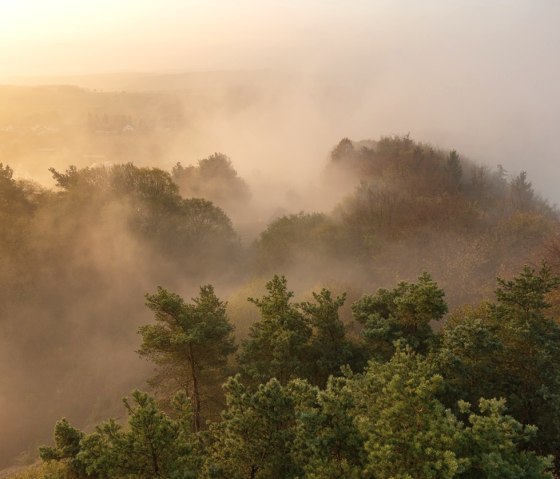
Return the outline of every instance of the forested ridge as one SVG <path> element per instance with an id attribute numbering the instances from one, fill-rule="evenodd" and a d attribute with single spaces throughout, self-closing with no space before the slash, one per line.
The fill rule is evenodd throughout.
<path id="1" fill-rule="evenodd" d="M 455 151 L 444 151 L 402 135 L 361 142 L 342 139 L 317 177 L 324 194 L 342 198 L 332 210 L 271 212 L 264 218 L 256 197 L 225 154 L 216 153 L 189 167 L 178 164 L 170 171 L 126 163 L 51 171 L 57 188 L 49 189 L 27 180 L 17 180 L 9 165 L 0 167 L 0 282 L 3 292 L 0 309 L 3 418 L 7 430 L 1 460 L 8 464 L 19 452 L 48 441 L 48 432 L 57 417 L 53 443 L 40 448 L 41 463 L 13 477 L 134 478 L 399 478 L 552 477 L 560 460 L 560 368 L 558 212 L 535 193 L 525 173 L 509 174 L 501 165 L 492 170 L 468 160 Z M 238 223 L 252 231 L 261 230 L 253 241 L 236 231 Z M 127 394 L 123 409 L 115 398 Z"/>

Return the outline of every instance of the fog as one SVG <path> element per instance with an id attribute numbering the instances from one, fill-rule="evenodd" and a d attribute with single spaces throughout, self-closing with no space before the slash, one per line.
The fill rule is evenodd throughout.
<path id="1" fill-rule="evenodd" d="M 262 155 L 267 155 L 266 167 L 279 169 L 278 164 L 315 169 L 335 138 L 346 136 L 357 139 L 385 134 L 410 132 L 412 137 L 457 150 L 492 165 L 500 162 L 509 170 L 527 169 L 539 190 L 557 202 L 555 179 L 558 174 L 556 127 L 560 115 L 558 85 L 560 67 L 557 46 L 560 34 L 555 23 L 560 7 L 551 1 L 431 1 L 427 2 L 385 1 L 318 1 L 166 2 L 165 8 L 149 2 L 64 2 L 29 2 L 2 2 L 0 53 L 4 82 L 58 81 L 62 75 L 73 83 L 87 83 L 86 77 L 68 79 L 68 75 L 133 72 L 163 73 L 193 71 L 266 70 L 288 74 L 295 85 L 282 95 L 271 92 L 279 114 L 267 105 L 245 113 L 239 118 L 218 117 L 216 126 L 229 127 L 219 131 L 212 125 L 198 133 L 208 134 L 208 142 L 200 141 L 194 157 L 222 149 L 234 158 L 242 175 L 260 167 Z M 275 118 L 272 127 L 268 127 L 266 114 Z M 246 139 L 256 127 L 258 134 Z M 324 95 L 316 93 L 324 86 Z"/>
<path id="2" fill-rule="evenodd" d="M 343 215 L 341 205 L 360 181 L 355 174 L 328 178 L 325 169 L 334 146 L 345 136 L 356 142 L 404 134 L 437 150 L 435 163 L 444 161 L 447 150 L 457 149 L 467 170 L 470 158 L 494 171 L 500 163 L 512 178 L 525 169 L 537 193 L 560 203 L 556 181 L 560 174 L 557 133 L 560 117 L 559 5 L 551 1 L 294 1 L 170 1 L 158 4 L 150 1 L 0 1 L 0 163 L 13 167 L 15 179 L 23 180 L 40 200 L 30 222 L 20 226 L 17 210 L 0 217 L 0 238 L 7 246 L 0 256 L 0 281 L 5 297 L 0 297 L 0 430 L 8 430 L 9 444 L 0 441 L 0 467 L 49 438 L 52 422 L 64 414 L 84 427 L 118 410 L 118 398 L 134 387 L 143 386 L 151 368 L 136 357 L 136 328 L 151 318 L 143 303 L 143 294 L 162 284 L 189 298 L 204 281 L 216 284 L 219 296 L 230 300 L 239 335 L 245 335 L 256 313 L 244 298 L 261 293 L 270 268 L 255 266 L 254 242 L 274 219 L 301 211 Z M 235 234 L 211 211 L 225 236 L 213 237 L 211 253 L 187 237 L 188 258 L 181 257 L 174 220 L 184 218 L 180 208 L 172 214 L 169 229 L 160 234 L 132 227 L 141 220 L 159 225 L 157 212 L 134 196 L 120 195 L 110 189 L 81 196 L 80 188 L 56 189 L 49 166 L 61 172 L 70 166 L 99 168 L 129 162 L 141 167 L 157 167 L 170 172 L 176 164 L 193 165 L 218 151 L 228 156 L 240 179 L 247 183 L 251 198 L 234 208 L 230 201 L 211 198 L 231 217 Z M 472 296 L 483 296 L 497 272 L 512 272 L 542 238 L 526 240 L 530 247 L 514 246 L 515 266 L 507 255 L 479 265 L 480 250 L 487 248 L 487 237 L 474 241 L 457 231 L 436 231 L 405 239 L 377 252 L 371 270 L 361 270 L 359 258 L 314 256 L 303 247 L 273 272 L 285 273 L 301 297 L 319 285 L 329 285 L 355 299 L 366 289 L 393 284 L 398 279 L 410 279 L 428 266 L 445 286 L 483 289 Z M 536 207 L 538 219 L 551 217 L 549 209 Z M 449 291 L 450 300 L 461 303 L 461 293 Z M 437 253 L 425 256 L 428 246 L 437 245 Z M 458 244 L 466 256 L 455 259 Z"/>

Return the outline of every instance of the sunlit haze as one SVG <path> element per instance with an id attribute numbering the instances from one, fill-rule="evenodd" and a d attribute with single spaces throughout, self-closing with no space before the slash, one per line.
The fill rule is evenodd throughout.
<path id="1" fill-rule="evenodd" d="M 302 78 L 301 93 L 306 98 L 313 95 L 315 82 L 335 82 L 334 103 L 346 94 L 349 103 L 308 121 L 309 135 L 321 137 L 313 154 L 325 153 L 335 137 L 348 136 L 357 139 L 387 134 L 410 132 L 413 137 L 449 148 L 455 148 L 492 166 L 500 162 L 514 172 L 525 168 L 543 193 L 558 202 L 554 180 L 559 174 L 557 127 L 560 116 L 560 95 L 557 88 L 560 75 L 560 57 L 557 53 L 560 35 L 557 25 L 560 4 L 550 1 L 387 1 L 293 0 L 189 1 L 86 1 L 4 0 L 0 1 L 0 78 L 6 83 L 80 83 L 80 78 L 63 78 L 73 75 L 131 73 L 173 73 L 194 71 L 265 70 L 288 72 Z M 241 168 L 247 170 L 244 158 L 237 158 Z"/>

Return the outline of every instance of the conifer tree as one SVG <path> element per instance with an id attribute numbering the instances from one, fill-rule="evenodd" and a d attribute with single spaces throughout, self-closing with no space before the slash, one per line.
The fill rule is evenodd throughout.
<path id="1" fill-rule="evenodd" d="M 235 349 L 233 338 L 233 328 L 229 322 L 226 312 L 226 304 L 218 299 L 211 284 L 200 288 L 200 295 L 188 304 L 178 295 L 159 287 L 156 294 L 146 294 L 146 305 L 154 312 L 156 323 L 138 328 L 143 341 L 138 353 L 156 364 L 156 375 L 152 380 L 153 385 L 163 387 L 168 392 L 183 390 L 192 399 L 194 428 L 197 432 L 202 426 L 202 412 L 204 396 L 217 381 L 225 376 L 224 371 L 228 357 Z"/>
<path id="2" fill-rule="evenodd" d="M 363 334 L 374 356 L 380 359 L 389 359 L 393 352 L 393 342 L 399 340 L 405 340 L 414 350 L 425 353 L 428 349 L 434 335 L 429 322 L 441 319 L 448 309 L 444 299 L 444 293 L 428 273 L 423 273 L 416 283 L 400 282 L 394 290 L 379 289 L 375 295 L 366 295 L 352 305 L 353 317 L 364 326 Z"/>
<path id="3" fill-rule="evenodd" d="M 226 393 L 226 408 L 222 414 L 222 420 L 210 427 L 212 442 L 206 456 L 203 477 L 219 479 L 223 478 L 242 479 L 295 478 L 295 467 L 290 458 L 290 448 L 294 435 L 294 412 L 293 399 L 277 379 L 272 379 L 264 384 L 260 384 L 254 393 L 241 383 L 238 375 L 229 379 L 224 386 Z"/>
<path id="4" fill-rule="evenodd" d="M 273 279 L 266 284 L 268 293 L 260 299 L 251 298 L 248 300 L 255 304 L 260 311 L 261 317 L 251 328 L 249 338 L 243 345 L 239 360 L 243 373 L 250 378 L 258 382 L 265 382 L 271 378 L 276 378 L 284 386 L 290 379 L 298 377 L 307 377 L 309 369 L 309 351 L 308 342 L 311 335 L 310 325 L 300 310 L 297 304 L 291 302 L 294 292 L 288 291 L 286 278 L 275 275 Z"/>

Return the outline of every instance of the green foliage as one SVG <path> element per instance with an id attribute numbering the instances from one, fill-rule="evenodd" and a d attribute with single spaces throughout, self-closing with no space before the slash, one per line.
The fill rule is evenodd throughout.
<path id="1" fill-rule="evenodd" d="M 324 387 L 330 376 L 336 376 L 340 374 L 342 365 L 349 365 L 353 371 L 358 371 L 363 368 L 365 361 L 365 352 L 361 346 L 347 338 L 345 326 L 339 318 L 339 310 L 345 302 L 346 294 L 333 298 L 332 293 L 326 289 L 322 289 L 319 293 L 313 293 L 314 302 L 307 302 L 301 303 L 300 307 L 312 329 L 312 334 L 308 344 L 309 349 L 307 361 L 310 367 L 310 378 L 314 384 Z"/>
<path id="2" fill-rule="evenodd" d="M 545 295 L 558 286 L 558 278 L 552 275 L 548 267 L 544 266 L 539 272 L 526 267 L 521 274 L 512 280 L 499 280 L 500 286 L 496 292 L 498 304 L 484 304 L 477 308 L 458 312 L 442 331 L 441 346 L 436 359 L 446 379 L 448 404 L 462 398 L 474 404 L 481 397 L 506 398 L 510 414 L 523 424 L 536 424 L 539 433 L 530 441 L 533 448 L 541 454 L 557 454 L 560 434 L 560 328 L 554 319 L 546 317 L 545 310 L 549 306 Z"/>
<path id="3" fill-rule="evenodd" d="M 64 464 L 67 468 L 69 478 L 74 478 L 79 479 L 87 477 L 85 464 L 78 456 L 80 449 L 80 444 L 85 434 L 73 427 L 64 417 L 55 424 L 54 433 L 54 437 L 55 447 L 50 447 L 44 446 L 39 448 L 39 454 L 42 460 L 46 462 L 50 462 L 54 461 Z"/>
<path id="4" fill-rule="evenodd" d="M 363 334 L 374 355 L 379 358 L 388 359 L 392 354 L 394 341 L 403 339 L 418 352 L 427 352 L 433 339 L 433 333 L 430 325 L 431 321 L 440 320 L 447 311 L 447 306 L 444 300 L 444 293 L 431 278 L 429 274 L 425 273 L 418 278 L 416 283 L 401 282 L 392 290 L 381 289 L 374 295 L 366 295 L 352 305 L 353 317 L 364 326 Z"/>
<path id="5" fill-rule="evenodd" d="M 465 428 L 463 441 L 464 453 L 468 458 L 468 466 L 459 477 L 463 479 L 494 478 L 528 479 L 547 478 L 551 479 L 552 459 L 540 457 L 533 452 L 521 449 L 536 433 L 536 428 L 532 426 L 524 426 L 511 416 L 505 415 L 506 407 L 504 399 L 480 399 L 479 405 L 480 415 L 472 413 L 470 404 L 465 402 L 459 402 L 460 412 L 468 415 L 469 427 Z"/>
<path id="6" fill-rule="evenodd" d="M 277 379 L 273 379 L 259 386 L 254 393 L 241 383 L 238 376 L 229 379 L 224 386 L 226 393 L 226 408 L 223 412 L 221 421 L 210 427 L 211 441 L 204 466 L 203 477 L 210 478 L 254 479 L 283 478 L 294 477 L 295 467 L 290 459 L 290 448 L 293 438 L 294 409 L 293 400 Z"/>
<path id="7" fill-rule="evenodd" d="M 228 356 L 235 351 L 232 334 L 233 330 L 226 313 L 226 304 L 217 297 L 212 286 L 208 285 L 200 288 L 200 295 L 188 304 L 178 295 L 159 287 L 156 294 L 146 294 L 146 305 L 154 312 L 156 324 L 141 326 L 138 331 L 143 341 L 138 353 L 156 364 L 158 373 L 151 383 L 175 391 L 181 389 L 191 397 L 194 409 L 194 422 L 195 430 L 202 428 L 202 410 L 203 396 L 223 376 Z"/>
<path id="8" fill-rule="evenodd" d="M 428 360 L 410 350 L 398 348 L 388 363 L 371 363 L 364 375 L 350 381 L 354 404 L 351 411 L 355 423 L 364 440 L 364 448 L 367 455 L 365 471 L 367 476 L 377 479 L 446 478 L 550 478 L 550 460 L 522 449 L 536 430 L 532 427 L 525 427 L 511 416 L 505 415 L 505 401 L 480 399 L 480 416 L 471 412 L 468 403 L 460 403 L 460 413 L 469 415 L 465 424 L 439 401 L 439 396 L 444 384 L 443 377 L 436 372 Z"/>
<path id="9" fill-rule="evenodd" d="M 161 478 L 176 479 L 193 479 L 197 477 L 199 464 L 196 442 L 190 431 L 191 415 L 189 403 L 184 395 L 177 396 L 175 403 L 178 418 L 174 420 L 169 417 L 158 408 L 154 399 L 145 393 L 136 390 L 132 395 L 133 402 L 123 399 L 128 415 L 128 426 L 126 430 L 113 420 L 107 421 L 96 428 L 96 432 L 84 438 L 81 442 L 81 450 L 77 457 L 86 467 L 86 471 L 91 477 L 143 479 Z"/>
<path id="10" fill-rule="evenodd" d="M 295 303 L 291 301 L 293 294 L 287 287 L 286 277 L 276 275 L 266 284 L 267 294 L 260 299 L 249 298 L 260 311 L 261 319 L 252 325 L 248 339 L 244 341 L 239 361 L 243 374 L 257 383 L 276 377 L 284 386 L 290 379 L 306 378 L 316 385 L 324 386 L 329 376 L 340 374 L 340 367 L 347 365 L 356 370 L 363 368 L 365 352 L 360 346 L 346 337 L 345 326 L 339 318 L 339 308 L 344 304 L 345 296 L 333 298 L 331 292 L 325 289 L 318 293 L 313 293 L 314 302 Z"/>
<path id="11" fill-rule="evenodd" d="M 329 195 L 342 194 L 345 181 L 358 188 L 331 212 L 289 215 L 272 222 L 248 251 L 255 262 L 246 262 L 229 218 L 207 199 L 240 205 L 246 218 L 246 188 L 225 156 L 216 154 L 192 167 L 179 167 L 171 174 L 157 168 L 140 168 L 130 164 L 51 171 L 60 189 L 52 192 L 16 179 L 10 167 L 0 164 L 0 275 L 3 351 L 11 360 L 7 376 L 14 386 L 5 388 L 8 401 L 22 406 L 0 411 L 0 423 L 14 411 L 30 409 L 33 397 L 42 396 L 52 420 L 68 409 L 76 418 L 88 412 L 93 391 L 139 380 L 131 375 L 109 374 L 115 363 L 136 374 L 121 353 L 135 342 L 131 325 L 142 312 L 129 302 L 151 284 L 167 284 L 173 289 L 188 276 L 189 283 L 219 276 L 221 288 L 233 278 L 246 284 L 258 269 L 298 272 L 302 290 L 321 278 L 346 276 L 359 291 L 428 269 L 445 289 L 450 306 L 489 296 L 497 272 L 514 272 L 526 258 L 534 258 L 557 227 L 557 212 L 538 197 L 524 172 L 509 181 L 503 168 L 496 172 L 477 166 L 456 152 L 442 151 L 404 136 L 357 143 L 345 138 L 332 153 L 332 166 L 340 173 Z M 465 419 L 456 404 L 459 398 L 478 405 L 480 397 L 506 397 L 509 414 L 522 424 L 537 424 L 537 435 L 515 443 L 507 462 L 511 464 L 519 446 L 545 454 L 560 451 L 559 329 L 547 305 L 558 281 L 549 270 L 526 270 L 512 281 L 500 280 L 496 303 L 455 312 L 440 336 L 435 337 L 429 325 L 446 311 L 441 289 L 427 277 L 364 297 L 353 309 L 364 330 L 364 340 L 371 355 L 388 362 L 394 352 L 394 341 L 404 341 L 414 350 L 429 357 L 445 381 L 435 396 L 460 419 Z M 338 314 L 344 299 L 323 290 L 307 303 L 295 303 L 284 282 L 253 303 L 260 316 L 240 354 L 241 369 L 253 388 L 275 376 L 294 402 L 293 434 L 301 448 L 289 452 L 299 474 L 351 477 L 366 466 L 365 433 L 353 421 L 356 404 L 348 391 L 357 379 L 335 378 L 346 363 L 355 373 L 363 368 L 363 347 L 348 339 Z M 152 383 L 159 387 L 159 398 L 169 403 L 172 391 L 183 388 L 192 399 L 194 429 L 201 429 L 205 419 L 217 417 L 219 385 L 225 376 L 232 347 L 228 326 L 208 326 L 183 302 L 188 314 L 172 328 L 166 321 L 156 321 L 155 329 L 146 332 L 157 374 Z M 0 461 L 6 461 L 24 447 L 26 422 L 40 429 L 39 412 L 9 429 L 0 445 Z M 220 317 L 224 308 L 211 301 L 199 316 Z M 56 449 L 64 474 L 72 474 L 73 453 L 64 458 Z M 238 315 L 247 328 L 255 316 L 238 307 Z M 24 371 L 29 379 L 26 388 L 13 383 Z M 101 357 L 96 346 L 100 344 L 116 345 Z M 452 450 L 461 460 L 470 457 L 462 448 Z M 521 475 L 514 467 L 503 475 Z M 208 198 L 180 198 L 185 193 Z M 198 356 L 190 362 L 190 345 Z M 492 440 L 479 448 L 490 451 Z M 260 290 L 244 295 L 259 297 Z M 290 380 L 305 378 L 310 384 Z M 122 121 L 109 118 L 104 124 Z"/>
<path id="12" fill-rule="evenodd" d="M 513 316 L 521 316 L 527 319 L 532 319 L 543 318 L 544 310 L 551 306 L 546 300 L 546 295 L 560 286 L 560 278 L 552 273 L 551 268 L 544 263 L 538 272 L 534 269 L 527 266 L 524 267 L 522 272 L 512 280 L 497 279 L 499 286 L 496 291 L 496 297 L 499 303 L 498 312 L 502 317 Z"/>
<path id="13" fill-rule="evenodd" d="M 292 382 L 288 387 L 295 399 L 296 423 L 296 436 L 293 444 L 292 457 L 308 478 L 435 478 L 550 478 L 551 461 L 523 449 L 535 432 L 535 427 L 525 427 L 511 416 L 505 415 L 505 400 L 480 400 L 480 414 L 472 413 L 468 403 L 460 403 L 460 417 L 453 414 L 438 398 L 445 383 L 430 362 L 410 349 L 399 346 L 391 360 L 385 363 L 371 363 L 364 374 L 331 380 L 323 392 L 300 382 Z"/>
<path id="14" fill-rule="evenodd" d="M 353 413 L 356 406 L 355 396 L 352 387 L 353 381 L 346 378 L 331 378 L 323 391 L 302 381 L 289 383 L 295 403 L 296 422 L 292 454 L 294 461 L 304 472 L 304 477 L 311 479 L 337 479 L 343 477 L 349 479 L 362 478 L 366 462 L 366 454 L 364 448 L 365 439 L 357 427 Z"/>
<path id="15" fill-rule="evenodd" d="M 97 426 L 94 433 L 87 435 L 71 427 L 66 420 L 59 421 L 55 427 L 55 447 L 40 447 L 41 459 L 48 464 L 58 463 L 61 467 L 54 470 L 53 475 L 47 474 L 45 478 L 60 479 L 120 479 L 124 477 L 131 479 L 193 479 L 197 477 L 200 466 L 199 447 L 196 436 L 191 433 L 191 412 L 190 403 L 184 394 L 178 394 L 173 401 L 175 419 L 171 418 L 159 409 L 154 398 L 140 391 L 133 391 L 131 401 L 125 398 L 124 402 L 128 416 L 128 423 L 126 429 L 114 420 L 109 420 Z"/>
<path id="16" fill-rule="evenodd" d="M 442 385 L 443 378 L 434 373 L 427 361 L 410 350 L 398 348 L 389 362 L 383 364 L 372 362 L 362 378 L 357 379 L 352 386 L 356 404 L 353 414 L 358 429 L 364 437 L 367 456 L 366 472 L 369 476 L 381 479 L 400 478 L 453 478 L 464 469 L 465 462 L 458 453 L 462 432 L 461 424 L 438 400 L 436 396 Z"/>
<path id="17" fill-rule="evenodd" d="M 427 478 L 438 479 L 511 478 L 551 479 L 552 459 L 543 457 L 531 449 L 537 430 L 506 414 L 505 399 L 479 399 L 479 413 L 473 412 L 470 403 L 459 401 L 454 413 L 441 402 L 447 390 L 444 378 L 438 371 L 442 363 L 417 353 L 409 346 L 396 342 L 394 354 L 385 362 L 371 361 L 364 372 L 355 376 L 348 367 L 342 377 L 330 376 L 323 390 L 304 379 L 292 379 L 283 385 L 276 377 L 254 387 L 243 384 L 239 374 L 225 382 L 226 406 L 219 421 L 212 423 L 207 431 L 191 432 L 192 414 L 190 402 L 183 392 L 174 399 L 174 416 L 166 415 L 148 394 L 135 391 L 131 401 L 124 399 L 129 424 L 125 428 L 113 420 L 100 424 L 94 433 L 86 436 L 62 420 L 55 427 L 55 448 L 41 448 L 42 460 L 61 463 L 74 478 L 143 479 L 158 477 L 168 479 L 211 478 L 254 479 L 275 477 L 289 479 L 305 478 L 314 479 L 404 479 Z M 345 340 L 336 315 L 345 297 L 334 298 L 324 289 L 313 302 L 296 305 L 315 322 L 326 323 L 335 343 Z M 297 312 L 284 278 L 275 277 L 268 285 L 269 294 L 255 301 L 266 317 Z M 176 296 L 161 289 L 151 300 L 156 315 L 163 323 L 174 317 L 188 323 L 187 306 L 195 308 L 202 300 L 188 306 Z M 475 339 L 489 350 L 493 343 L 480 328 L 481 321 L 472 321 L 462 330 L 476 332 Z M 486 305 L 478 311 L 491 317 L 499 308 Z M 457 317 L 451 319 L 457 330 L 464 325 Z M 318 350 L 327 353 L 326 342 Z M 160 345 L 174 342 L 167 337 Z"/>
<path id="18" fill-rule="evenodd" d="M 272 280 L 266 284 L 267 294 L 260 299 L 252 298 L 248 299 L 260 310 L 261 319 L 251 327 L 249 339 L 244 342 L 239 360 L 242 371 L 249 377 L 258 382 L 264 382 L 271 378 L 277 378 L 281 384 L 286 384 L 292 378 L 307 376 L 309 367 L 308 358 L 308 342 L 311 336 L 311 328 L 297 305 L 291 302 L 294 292 L 288 291 L 286 278 L 275 275 Z"/>

